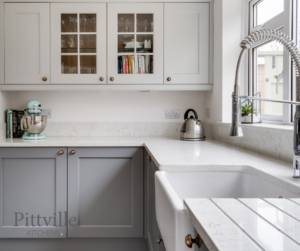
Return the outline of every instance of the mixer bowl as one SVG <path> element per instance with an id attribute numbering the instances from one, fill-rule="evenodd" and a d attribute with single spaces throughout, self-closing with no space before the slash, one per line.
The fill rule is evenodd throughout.
<path id="1" fill-rule="evenodd" d="M 21 129 L 26 131 L 27 133 L 32 134 L 39 134 L 43 132 L 46 126 L 47 122 L 47 116 L 41 115 L 43 116 L 24 116 L 21 120 Z"/>

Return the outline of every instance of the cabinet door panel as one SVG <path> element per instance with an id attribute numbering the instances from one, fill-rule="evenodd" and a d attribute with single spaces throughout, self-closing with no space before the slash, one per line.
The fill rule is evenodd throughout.
<path id="1" fill-rule="evenodd" d="M 108 10 L 108 80 L 108 84 L 163 84 L 163 3 L 108 3 Z"/>
<path id="2" fill-rule="evenodd" d="M 5 6 L 5 84 L 50 84 L 50 43 L 49 45 L 50 34 L 49 3 L 6 3 Z M 43 81 L 44 76 L 47 80 Z"/>
<path id="3" fill-rule="evenodd" d="M 75 150 L 75 155 L 69 155 L 68 169 L 69 179 L 68 185 L 69 199 L 68 203 L 69 213 L 69 217 L 75 217 L 74 226 L 69 226 L 68 233 L 68 237 L 143 237 L 143 171 L 142 148 L 73 148 L 69 150 Z"/>
<path id="4" fill-rule="evenodd" d="M 210 56 L 209 37 L 209 3 L 165 3 L 165 18 L 164 41 L 165 46 L 164 49 L 164 82 L 167 84 L 210 84 L 209 75 Z M 167 78 L 171 78 L 169 82 Z"/>
<path id="5" fill-rule="evenodd" d="M 2 213 L 0 229 L 0 238 L 66 238 L 66 232 L 67 192 L 67 159 L 66 155 L 57 155 L 60 150 L 66 151 L 66 149 L 50 148 L 0 148 L 0 212 Z M 54 219 L 56 215 L 56 222 Z"/>
<path id="6" fill-rule="evenodd" d="M 52 84 L 106 84 L 106 3 L 51 3 L 51 70 Z"/>

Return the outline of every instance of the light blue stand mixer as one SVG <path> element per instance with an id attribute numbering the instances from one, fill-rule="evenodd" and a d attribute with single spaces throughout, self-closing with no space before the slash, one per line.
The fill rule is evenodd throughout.
<path id="1" fill-rule="evenodd" d="M 41 115 L 42 110 L 40 102 L 36 100 L 30 100 L 26 105 L 26 107 L 24 111 L 24 115 L 20 122 L 21 130 L 25 130 L 25 132 L 22 137 L 23 139 L 30 140 L 44 139 L 46 138 L 42 133 L 44 130 L 46 126 L 47 122 L 47 116 Z"/>

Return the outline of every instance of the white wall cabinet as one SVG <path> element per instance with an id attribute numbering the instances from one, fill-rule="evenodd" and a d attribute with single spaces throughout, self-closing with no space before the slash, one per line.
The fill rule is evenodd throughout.
<path id="1" fill-rule="evenodd" d="M 51 6 L 51 84 L 102 84 L 106 83 L 106 3 L 53 3 Z"/>
<path id="2" fill-rule="evenodd" d="M 50 10 L 50 3 L 5 3 L 5 84 L 50 84 L 50 20 L 49 16 Z"/>
<path id="3" fill-rule="evenodd" d="M 210 67 L 210 47 L 209 40 L 210 36 L 209 21 L 209 3 L 165 3 L 164 16 L 165 21 L 164 28 L 164 41 L 165 45 L 164 50 L 164 84 L 209 84 Z"/>
<path id="4" fill-rule="evenodd" d="M 122 4 L 116 3 L 108 3 L 108 76 L 110 84 L 163 84 L 163 3 L 126 3 Z"/>
<path id="5" fill-rule="evenodd" d="M 210 3 L 5 3 L 5 84 L 0 86 L 0 90 L 93 90 L 166 90 L 212 90 L 211 67 L 211 49 Z"/>

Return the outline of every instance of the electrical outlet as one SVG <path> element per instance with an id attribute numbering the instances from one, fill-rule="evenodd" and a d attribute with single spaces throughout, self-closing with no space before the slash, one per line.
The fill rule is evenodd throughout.
<path id="1" fill-rule="evenodd" d="M 210 118 L 210 108 L 206 108 L 206 118 Z"/>
<path id="2" fill-rule="evenodd" d="M 166 110 L 165 113 L 165 118 L 167 119 L 171 119 L 172 117 L 172 110 Z"/>
<path id="3" fill-rule="evenodd" d="M 176 119 L 180 119 L 180 110 L 172 110 L 172 118 Z"/>
<path id="4" fill-rule="evenodd" d="M 47 117 L 51 119 L 52 117 L 52 110 L 50 109 L 42 109 L 41 115 L 47 116 Z"/>
<path id="5" fill-rule="evenodd" d="M 175 109 L 173 110 L 165 110 L 165 118 L 168 119 L 180 119 L 180 110 Z"/>

